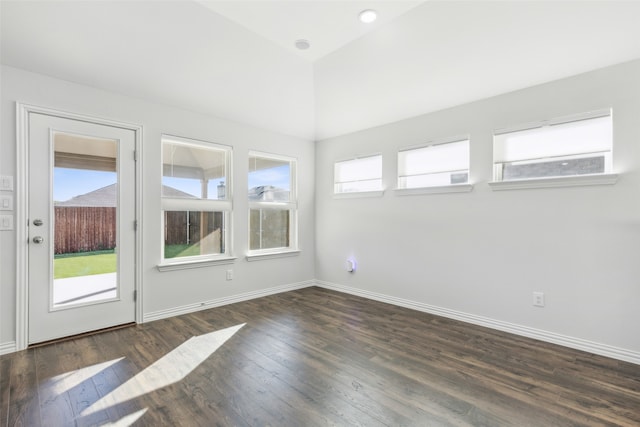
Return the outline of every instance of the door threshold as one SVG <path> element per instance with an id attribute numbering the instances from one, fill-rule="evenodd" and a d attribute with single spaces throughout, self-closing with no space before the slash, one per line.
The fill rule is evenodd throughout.
<path id="1" fill-rule="evenodd" d="M 52 344 L 68 341 L 75 339 L 89 336 L 97 334 L 126 328 L 131 327 L 136 325 L 135 321 L 129 323 L 123 324 L 100 329 L 69 336 L 40 342 L 31 344 L 26 348 L 29 349 L 41 347 Z"/>

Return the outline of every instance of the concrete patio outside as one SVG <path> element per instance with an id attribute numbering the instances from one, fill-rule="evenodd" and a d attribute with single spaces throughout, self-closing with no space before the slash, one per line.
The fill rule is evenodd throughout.
<path id="1" fill-rule="evenodd" d="M 59 279 L 55 279 L 53 285 L 54 287 L 53 298 L 54 307 L 61 307 L 70 305 L 81 304 L 115 298 L 117 294 L 117 273 L 112 273 L 100 274 Z"/>

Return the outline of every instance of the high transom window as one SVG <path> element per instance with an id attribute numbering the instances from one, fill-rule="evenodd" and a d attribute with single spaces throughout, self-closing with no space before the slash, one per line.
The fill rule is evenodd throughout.
<path id="1" fill-rule="evenodd" d="M 494 134 L 494 181 L 504 181 L 612 173 L 612 118 L 610 109 L 587 113 L 498 130 Z"/>
<path id="2" fill-rule="evenodd" d="M 361 192 L 373 192 L 382 190 L 382 155 L 373 155 L 365 157 L 336 162 L 334 166 L 334 194 Z"/>
<path id="3" fill-rule="evenodd" d="M 398 152 L 398 189 L 405 189 L 455 185 L 460 184 L 467 184 L 469 179 L 469 138 L 455 138 L 452 140 L 433 143 L 420 147 L 402 150 Z"/>

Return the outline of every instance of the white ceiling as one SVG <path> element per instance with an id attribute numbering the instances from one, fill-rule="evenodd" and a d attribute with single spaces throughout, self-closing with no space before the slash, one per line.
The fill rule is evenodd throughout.
<path id="1" fill-rule="evenodd" d="M 3 64 L 155 102 L 162 103 L 308 139 L 322 139 L 411 117 L 634 59 L 640 58 L 640 1 L 468 1 L 382 2 L 329 0 L 325 2 L 299 0 L 250 2 L 239 1 L 205 3 L 188 0 L 162 1 L 23 1 L 0 0 L 1 60 Z M 380 12 L 390 5 L 389 14 L 365 34 L 354 14 L 373 3 Z M 291 44 L 298 38 L 309 38 L 313 48 L 304 52 L 295 51 Z M 296 25 L 312 18 L 318 21 L 296 30 Z"/>
<path id="2" fill-rule="evenodd" d="M 313 89 L 313 71 L 310 63 L 193 1 L 141 1 L 135 0 L 113 1 L 22 1 L 0 0 L 1 58 L 3 64 L 134 97 L 198 112 L 287 134 L 312 139 L 314 134 Z"/>
<path id="3" fill-rule="evenodd" d="M 314 63 L 316 138 L 322 139 L 408 118 L 578 74 L 640 57 L 640 1 L 437 1 L 429 0 L 391 23 L 345 46 Z"/>
<path id="4" fill-rule="evenodd" d="M 357 38 L 384 25 L 418 5 L 424 1 L 394 0 L 379 1 L 363 0 L 339 1 L 296 0 L 278 1 L 265 0 L 237 1 L 199 0 L 204 6 L 294 53 L 307 60 L 314 61 L 338 49 Z M 359 21 L 358 16 L 360 12 L 369 9 L 375 10 L 379 17 L 375 22 L 366 24 Z M 311 47 L 306 50 L 300 50 L 295 47 L 295 41 L 301 39 L 309 40 Z"/>

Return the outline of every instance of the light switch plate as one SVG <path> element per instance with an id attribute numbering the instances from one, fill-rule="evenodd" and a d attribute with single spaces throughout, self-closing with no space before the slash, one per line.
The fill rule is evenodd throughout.
<path id="1" fill-rule="evenodd" d="M 4 231 L 13 230 L 13 216 L 11 215 L 0 215 L 0 231 Z"/>
<path id="2" fill-rule="evenodd" d="M 0 190 L 5 191 L 13 191 L 14 187 L 13 186 L 13 176 L 8 176 L 2 175 L 4 176 L 0 176 Z"/>
<path id="3" fill-rule="evenodd" d="M 13 210 L 13 195 L 11 194 L 0 194 L 0 210 L 5 211 L 9 211 Z"/>

